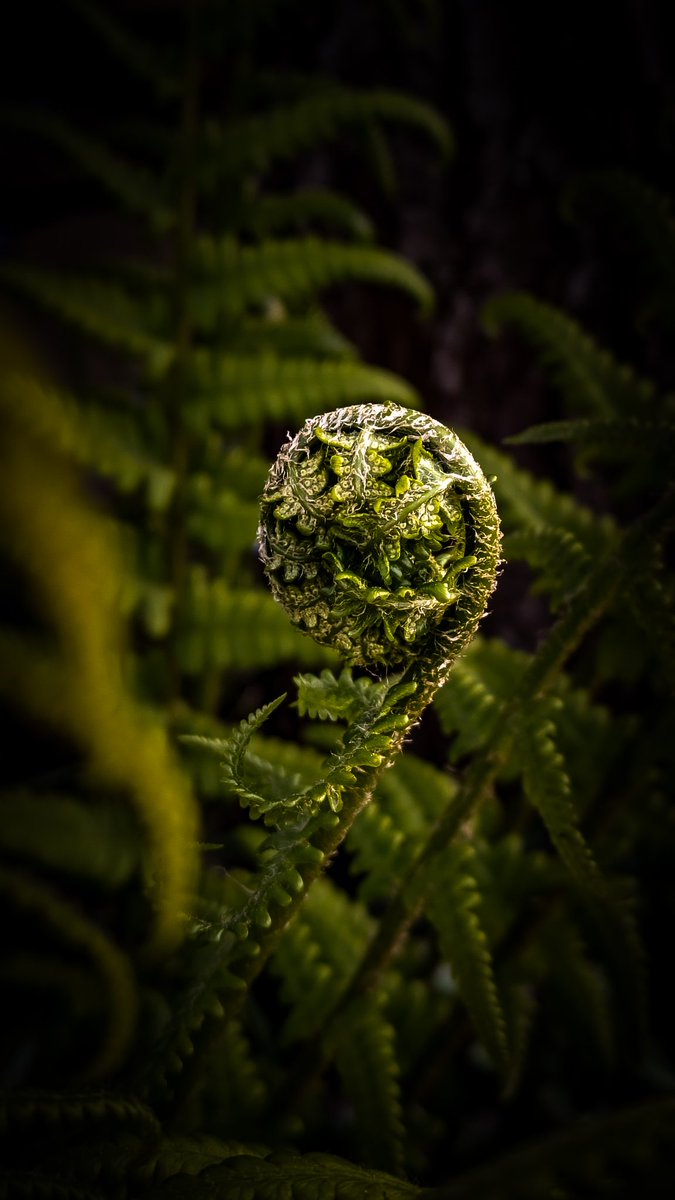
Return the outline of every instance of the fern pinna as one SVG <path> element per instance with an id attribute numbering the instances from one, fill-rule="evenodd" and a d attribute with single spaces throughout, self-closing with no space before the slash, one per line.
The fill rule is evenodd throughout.
<path id="1" fill-rule="evenodd" d="M 472 1198 L 625 1195 L 672 1176 L 672 1080 L 663 954 L 651 929 L 655 911 L 670 914 L 663 875 L 675 843 L 670 800 L 673 648 L 671 398 L 597 345 L 569 316 L 523 293 L 494 298 L 484 316 L 491 334 L 510 321 L 531 340 L 564 403 L 563 418 L 515 435 L 508 453 L 433 421 L 409 382 L 361 360 L 324 311 L 324 290 L 350 283 L 395 288 L 424 315 L 432 290 L 414 266 L 376 245 L 371 217 L 337 189 L 295 186 L 298 157 L 345 137 L 388 187 L 393 178 L 382 130 L 403 126 L 447 156 L 452 138 L 438 114 L 415 98 L 282 71 L 263 33 L 275 5 L 190 5 L 156 48 L 87 0 L 70 3 L 147 93 L 152 119 L 99 136 L 37 107 L 3 109 L 2 128 L 59 154 L 112 201 L 125 252 L 75 256 L 61 268 L 16 253 L 0 267 L 8 297 L 53 315 L 78 363 L 58 386 L 42 377 L 14 334 L 2 333 L 2 690 L 11 777 L 2 797 L 0 891 L 7 914 L 0 1120 L 3 1188 L 9 1195 L 95 1197 L 363 1197 Z M 501 558 L 526 562 L 538 597 L 538 634 L 525 649 L 476 630 Z M 595 472 L 603 504 L 593 507 L 520 466 L 519 443 L 571 445 L 567 479 Z M 222 52 L 227 103 L 217 106 L 210 64 Z M 665 204 L 633 185 L 624 194 L 665 217 Z M 268 474 L 268 459 L 286 427 L 295 430 Z M 274 597 L 260 584 L 256 536 Z"/>

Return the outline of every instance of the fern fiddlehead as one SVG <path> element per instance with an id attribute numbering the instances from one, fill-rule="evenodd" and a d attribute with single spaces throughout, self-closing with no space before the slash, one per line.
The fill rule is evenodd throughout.
<path id="1" fill-rule="evenodd" d="M 420 662 L 444 672 L 473 635 L 495 583 L 500 543 L 499 524 L 491 489 L 478 465 L 454 433 L 431 418 L 389 403 L 346 407 L 311 419 L 281 451 L 263 493 L 260 532 L 261 555 L 273 592 L 299 628 L 338 650 L 349 663 L 370 667 L 407 667 Z"/>
<path id="2" fill-rule="evenodd" d="M 215 933 L 211 954 L 214 972 L 230 962 L 240 985 L 227 1006 L 232 1012 L 267 960 L 307 892 L 347 834 L 358 813 L 367 804 L 382 773 L 397 756 L 406 737 L 475 632 L 496 582 L 502 536 L 492 490 L 476 461 L 454 433 L 430 417 L 389 403 L 348 406 L 309 420 L 281 450 L 263 491 L 259 536 L 261 555 L 273 592 L 297 626 L 323 644 L 333 645 L 352 665 L 362 665 L 382 677 L 379 683 L 364 689 L 364 703 L 351 716 L 340 748 L 325 761 L 320 782 L 285 796 L 266 796 L 264 782 L 253 761 L 247 774 L 248 738 L 275 705 L 255 714 L 223 748 L 228 789 L 241 797 L 242 805 L 277 829 L 263 844 L 262 868 L 246 901 Z M 254 942 L 258 952 L 242 954 Z M 190 1006 L 200 1002 L 192 990 Z"/>

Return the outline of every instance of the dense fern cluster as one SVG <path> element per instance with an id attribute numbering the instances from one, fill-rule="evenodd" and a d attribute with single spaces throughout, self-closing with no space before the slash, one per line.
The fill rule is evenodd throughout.
<path id="1" fill-rule="evenodd" d="M 513 443 L 570 442 L 573 478 L 595 477 L 596 507 L 520 466 L 512 455 L 462 433 L 471 453 L 429 416 L 406 381 L 362 362 L 321 306 L 323 288 L 353 280 L 400 289 L 424 313 L 432 291 L 413 266 L 372 243 L 372 222 L 345 196 L 329 190 L 282 191 L 276 170 L 344 132 L 382 150 L 382 123 L 403 125 L 447 154 L 451 136 L 438 115 L 413 97 L 264 72 L 233 94 L 224 120 L 198 78 L 213 35 L 247 48 L 265 26 L 265 5 L 187 5 L 186 57 L 151 49 L 87 0 L 75 7 L 155 100 L 157 123 L 142 130 L 147 156 L 93 138 L 43 110 L 5 110 L 3 121 L 26 137 L 46 139 L 112 197 L 146 255 L 62 270 L 12 259 L 0 271 L 17 315 L 25 302 L 47 310 L 106 370 L 73 372 L 69 389 L 45 381 L 13 330 L 3 332 L 0 487 L 2 701 L 12 736 L 0 821 L 0 890 L 6 915 L 0 1128 L 5 1192 L 25 1196 L 192 1198 L 390 1197 L 456 1200 L 629 1195 L 646 1184 L 672 1185 L 672 1035 L 658 998 L 668 973 L 659 942 L 673 912 L 662 886 L 675 846 L 672 811 L 674 627 L 671 577 L 673 400 L 600 347 L 570 317 L 527 294 L 495 296 L 484 313 L 490 333 L 512 324 L 533 345 L 563 405 L 563 418 L 517 434 Z M 541 600 L 541 628 L 528 651 L 475 633 L 500 558 L 524 562 Z M 568 200 L 576 214 L 614 194 L 637 224 L 644 209 L 670 228 L 667 204 L 635 180 L 609 190 L 593 175 Z M 321 605 L 320 644 L 299 632 L 263 585 L 255 546 L 262 493 L 262 550 L 276 593 L 290 592 L 296 618 L 302 584 Z M 433 762 L 409 747 L 411 732 L 429 705 Z M 651 320 L 669 319 L 661 271 L 648 307 Z M 265 482 L 280 426 L 299 430 Z M 476 462 L 492 481 L 505 535 L 501 545 L 492 494 Z"/>

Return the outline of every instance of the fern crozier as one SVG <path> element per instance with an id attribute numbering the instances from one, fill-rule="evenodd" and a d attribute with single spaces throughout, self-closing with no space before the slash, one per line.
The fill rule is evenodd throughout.
<path id="1" fill-rule="evenodd" d="M 349 406 L 310 419 L 281 450 L 263 492 L 259 533 L 260 553 L 273 593 L 297 626 L 321 644 L 333 646 L 350 664 L 404 666 L 419 657 L 454 657 L 472 637 L 495 583 L 500 547 L 499 521 L 491 488 L 477 463 L 455 433 L 430 417 L 390 403 Z"/>

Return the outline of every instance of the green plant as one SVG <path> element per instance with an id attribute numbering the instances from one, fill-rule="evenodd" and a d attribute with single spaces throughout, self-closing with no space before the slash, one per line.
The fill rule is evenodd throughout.
<path id="1" fill-rule="evenodd" d="M 3 1186 L 11 1194 L 86 1197 L 491 1197 L 621 1195 L 672 1178 L 672 1034 L 657 1001 L 667 982 L 667 932 L 673 907 L 661 884 L 672 856 L 672 583 L 665 568 L 672 545 L 672 402 L 596 346 L 576 323 L 528 296 L 497 297 L 485 314 L 491 330 L 512 321 L 536 342 L 569 408 L 564 418 L 520 437 L 579 445 L 569 477 L 594 472 L 604 502 L 597 510 L 518 466 L 512 456 L 462 434 L 494 486 L 505 532 L 504 559 L 526 561 L 541 601 L 541 633 L 530 651 L 474 634 L 501 553 L 492 490 L 456 436 L 422 413 L 407 383 L 363 364 L 318 306 L 322 286 L 354 277 L 400 287 L 428 309 L 430 288 L 410 265 L 366 243 L 328 240 L 325 225 L 357 240 L 373 232 L 364 214 L 338 194 L 272 191 L 269 169 L 347 126 L 365 148 L 382 119 L 404 120 L 448 149 L 446 127 L 417 100 L 302 78 L 233 75 L 227 121 L 217 119 L 199 82 L 200 65 L 219 40 L 244 64 L 265 14 L 256 6 L 193 6 L 184 76 L 90 5 L 77 3 L 128 67 L 149 80 L 160 110 L 143 165 L 41 113 L 5 112 L 6 121 L 54 141 L 143 222 L 148 254 L 78 274 L 12 261 L 1 268 L 7 285 L 55 313 L 101 356 L 111 388 L 81 378 L 74 397 L 47 384 L 7 336 L 2 397 L 3 686 L 12 776 L 2 798 L 0 887 L 9 914 L 4 976 Z M 273 590 L 320 643 L 302 635 L 260 584 L 252 553 L 262 491 L 262 545 Z M 271 421 L 300 427 L 267 477 Z M 286 665 L 296 672 L 294 709 L 273 699 Z"/>

